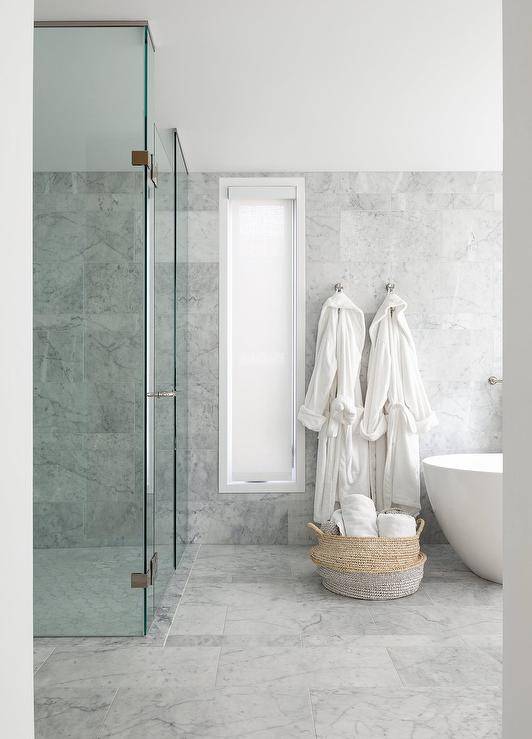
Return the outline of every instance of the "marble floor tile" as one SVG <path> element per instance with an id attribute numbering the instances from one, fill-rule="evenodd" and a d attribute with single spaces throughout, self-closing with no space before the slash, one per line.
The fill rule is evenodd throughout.
<path id="1" fill-rule="evenodd" d="M 315 737 L 308 691 L 304 688 L 290 692 L 273 689 L 261 689 L 240 687 L 198 692 L 187 690 L 120 689 L 105 721 L 100 737 L 121 737 L 129 739 L 164 739 L 168 737 L 191 737 L 221 739 L 235 739 L 245 737 L 264 739 L 299 739 Z"/>
<path id="2" fill-rule="evenodd" d="M 302 647 L 325 646 L 337 646 L 371 648 L 394 647 L 426 646 L 445 645 L 459 648 L 464 646 L 464 637 L 445 634 L 424 634 L 420 635 L 410 634 L 377 634 L 329 633 L 325 631 L 316 631 L 308 633 L 301 633 Z"/>
<path id="3" fill-rule="evenodd" d="M 349 608 L 327 604 L 302 603 L 276 603 L 249 608 L 234 606 L 228 608 L 224 634 L 267 635 L 280 635 L 288 633 L 315 634 L 336 634 L 340 633 L 363 634 L 374 631 L 374 622 L 369 607 L 359 607 L 355 604 Z"/>
<path id="4" fill-rule="evenodd" d="M 50 686 L 61 687 L 78 687 L 99 689 L 111 687 L 134 687 L 144 682 L 155 687 L 174 687 L 193 686 L 199 688 L 214 687 L 220 649 L 216 647 L 186 647 L 167 650 L 158 648 L 126 647 L 127 648 L 94 651 L 84 650 L 75 650 L 58 652 L 52 655 L 36 674 L 36 688 L 42 690 Z"/>
<path id="5" fill-rule="evenodd" d="M 286 648 L 257 648 L 243 649 L 222 647 L 216 683 L 217 687 L 256 685 L 281 687 L 290 689 L 305 686 L 312 688 L 330 688 L 346 686 L 401 685 L 401 681 L 385 648 L 364 649 L 338 647 Z"/>
<path id="6" fill-rule="evenodd" d="M 304 547 L 280 546 L 201 545 L 188 548 L 160 603 L 161 620 L 147 637 L 43 638 L 35 642 L 37 719 L 37 737 L 158 737 L 288 737 L 391 737 L 395 739 L 455 737 L 500 737 L 499 683 L 501 670 L 502 622 L 500 589 L 471 574 L 446 546 L 429 547 L 434 568 L 417 595 L 390 602 L 359 601 L 335 595 L 324 590 Z"/>
<path id="7" fill-rule="evenodd" d="M 486 685 L 499 688 L 502 677 L 501 664 L 489 654 L 480 650 L 469 647 L 449 647 L 444 645 L 433 647 L 420 646 L 404 647 L 390 647 L 389 652 L 395 666 L 404 684 L 410 687 L 443 686 L 457 686 L 478 687 Z"/>
<path id="8" fill-rule="evenodd" d="M 40 644 L 34 641 L 33 653 L 34 669 L 34 673 L 37 672 L 54 651 L 56 645 Z"/>
<path id="9" fill-rule="evenodd" d="M 424 589 L 432 602 L 437 605 L 447 605 L 451 603 L 458 603 L 464 607 L 470 606 L 489 607 L 502 607 L 502 587 L 498 584 L 480 578 L 470 573 L 470 577 L 425 577 L 423 583 Z"/>
<path id="10" fill-rule="evenodd" d="M 320 599 L 323 591 L 317 590 L 316 597 L 311 597 L 311 589 L 305 589 L 303 583 L 295 583 L 288 579 L 274 579 L 262 580 L 258 582 L 240 581 L 228 583 L 222 580 L 205 582 L 194 580 L 197 564 L 183 597 L 183 603 L 190 604 L 204 604 L 249 607 L 271 604 L 275 602 L 281 604 L 289 602 L 303 602 L 306 595 L 306 601 Z M 329 603 L 336 602 L 337 598 L 329 599 Z"/>
<path id="11" fill-rule="evenodd" d="M 311 695 L 317 739 L 352 739 L 362 737 L 366 739 L 411 739 L 415 737 L 426 739 L 462 739 L 495 738 L 501 736 L 501 697 L 498 689 L 488 688 L 473 689 L 455 688 L 417 689 L 405 688 L 393 689 L 372 688 L 372 689 L 324 691 L 311 690 Z"/>
<path id="12" fill-rule="evenodd" d="M 239 648 L 274 647 L 284 646 L 289 647 L 301 647 L 301 636 L 299 632 L 277 634 L 273 633 L 243 634 L 221 634 L 183 635 L 169 634 L 166 640 L 165 648 L 177 647 L 208 646 Z"/>
<path id="13" fill-rule="evenodd" d="M 66 688 L 62 687 L 43 691 L 38 691 L 35 698 L 35 739 L 94 739 L 100 735 L 99 730 L 115 696 L 117 691 L 111 687 L 101 690 Z"/>
<path id="14" fill-rule="evenodd" d="M 480 650 L 488 654 L 496 660 L 502 665 L 503 659 L 503 643 L 502 634 L 496 635 L 469 634 L 462 637 L 463 641 L 470 647 Z"/>
<path id="15" fill-rule="evenodd" d="M 174 635 L 200 635 L 204 634 L 215 635 L 223 634 L 227 611 L 227 606 L 210 606 L 207 608 L 203 605 L 193 605 L 181 604 L 176 613 L 170 628 L 169 634 Z"/>
<path id="16" fill-rule="evenodd" d="M 502 630 L 502 608 L 476 608 L 449 605 L 445 606 L 428 606 L 405 608 L 393 608 L 391 603 L 374 603 L 370 608 L 375 621 L 375 634 L 452 634 L 456 635 L 471 634 L 500 634 Z"/>

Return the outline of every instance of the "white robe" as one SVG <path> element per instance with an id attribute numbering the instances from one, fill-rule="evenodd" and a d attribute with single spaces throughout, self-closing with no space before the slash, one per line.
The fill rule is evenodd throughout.
<path id="1" fill-rule="evenodd" d="M 364 313 L 342 293 L 336 293 L 323 304 L 318 327 L 315 364 L 307 392 L 304 405 L 300 408 L 298 419 L 306 428 L 319 432 L 314 509 L 314 521 L 324 522 L 330 519 L 337 501 L 341 503 L 344 495 L 353 493 L 370 494 L 369 481 L 369 444 L 360 436 L 359 427 L 363 412 L 363 406 L 359 375 L 361 358 L 365 337 Z"/>
<path id="2" fill-rule="evenodd" d="M 419 433 L 428 431 L 439 422 L 431 408 L 421 380 L 413 338 L 405 318 L 406 302 L 395 294 L 389 294 L 378 310 L 369 329 L 371 344 L 368 373 L 368 384 L 364 413 L 360 428 L 362 436 L 376 443 L 376 473 L 372 493 L 378 511 L 395 506 L 415 513 L 420 510 Z"/>

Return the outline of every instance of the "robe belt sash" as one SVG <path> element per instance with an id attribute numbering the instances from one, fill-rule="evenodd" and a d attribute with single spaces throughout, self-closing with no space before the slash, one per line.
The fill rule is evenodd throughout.
<path id="1" fill-rule="evenodd" d="M 347 400 L 340 395 L 332 401 L 327 426 L 327 437 L 337 437 L 342 427 L 345 427 L 346 447 L 346 468 L 348 481 L 351 485 L 355 478 L 353 467 L 353 456 L 354 458 L 352 437 L 362 418 L 364 410 L 362 406 L 357 406 Z"/>

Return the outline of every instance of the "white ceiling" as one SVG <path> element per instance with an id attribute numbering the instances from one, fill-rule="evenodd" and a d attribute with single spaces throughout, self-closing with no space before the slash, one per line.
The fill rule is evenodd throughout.
<path id="1" fill-rule="evenodd" d="M 502 63 L 501 0 L 90 0 L 36 0 L 36 19 L 149 19 L 157 48 L 156 86 L 160 126 L 177 126 L 191 171 L 414 170 L 498 170 L 502 168 Z"/>

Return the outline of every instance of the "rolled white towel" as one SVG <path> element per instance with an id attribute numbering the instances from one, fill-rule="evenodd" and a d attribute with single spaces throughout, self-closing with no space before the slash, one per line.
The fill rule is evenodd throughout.
<path id="1" fill-rule="evenodd" d="M 333 513 L 331 519 L 336 525 L 340 531 L 340 535 L 344 536 L 346 535 L 343 517 L 341 509 L 336 509 Z"/>
<path id="2" fill-rule="evenodd" d="M 377 519 L 378 535 L 382 537 L 396 538 L 403 537 L 410 537 L 416 535 L 416 522 L 414 517 L 408 514 L 402 513 L 389 513 L 383 512 L 378 515 Z"/>
<path id="3" fill-rule="evenodd" d="M 371 498 L 361 494 L 351 494 L 343 497 L 341 510 L 345 531 L 345 535 L 350 536 L 366 537 L 371 536 L 378 536 L 377 521 L 377 516 L 375 506 Z"/>

